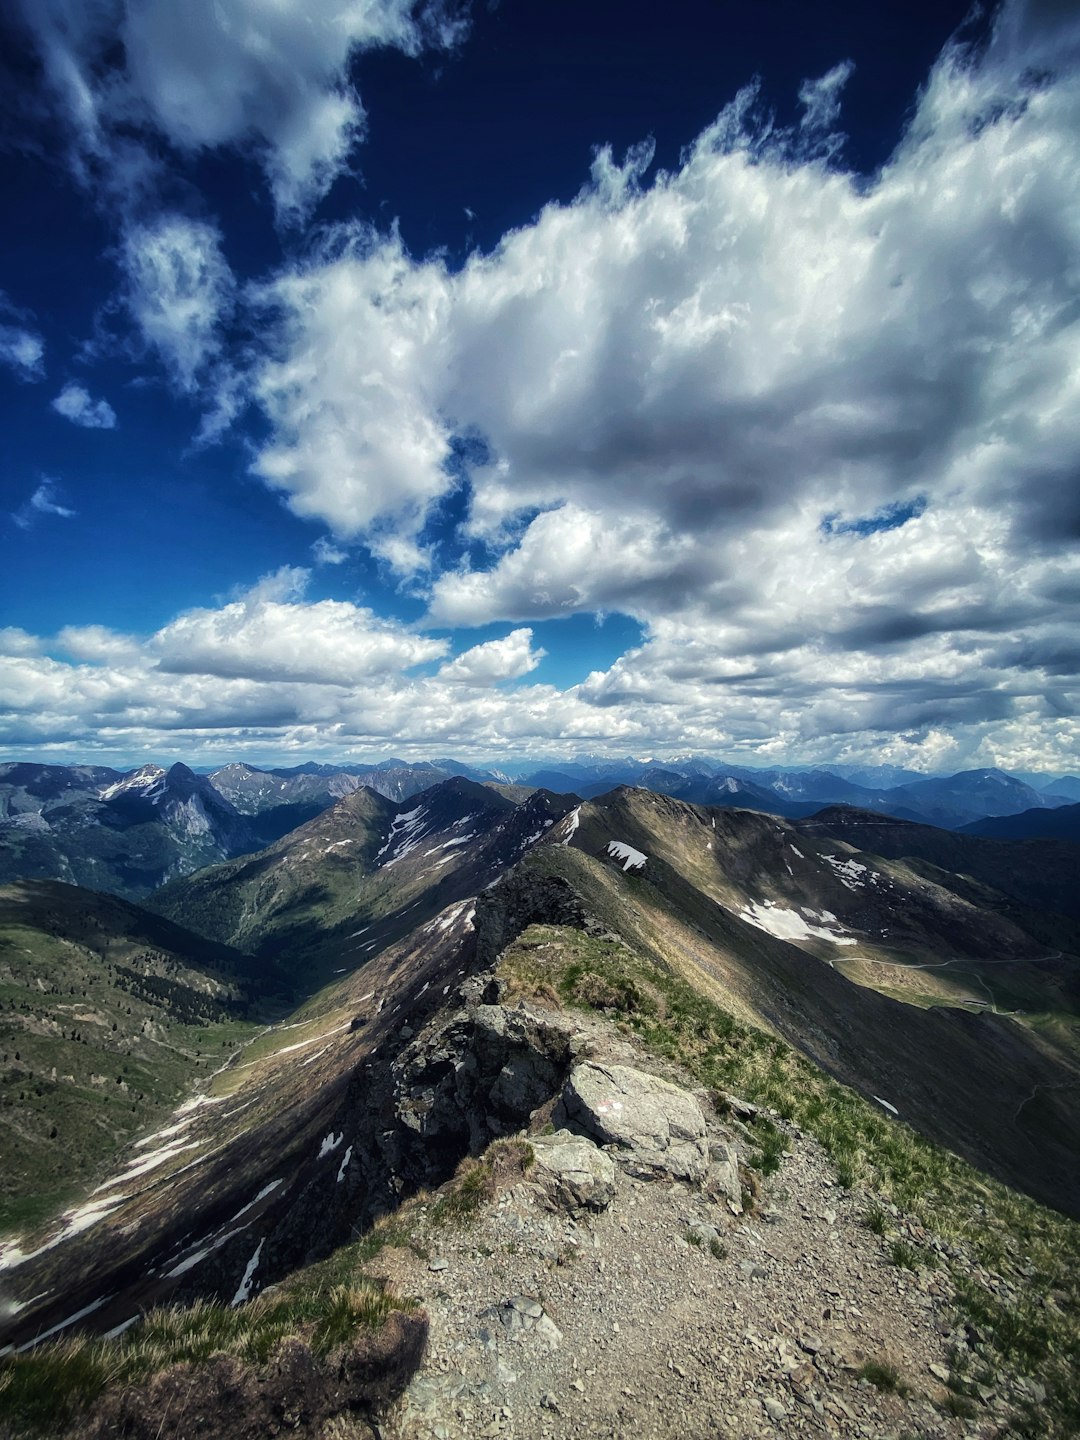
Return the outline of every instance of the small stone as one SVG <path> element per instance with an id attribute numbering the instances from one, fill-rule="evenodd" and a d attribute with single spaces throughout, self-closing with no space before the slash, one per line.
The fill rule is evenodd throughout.
<path id="1" fill-rule="evenodd" d="M 449 1262 L 444 1258 L 436 1258 L 431 1260 L 428 1267 L 431 1272 L 439 1272 L 448 1269 Z"/>
<path id="2" fill-rule="evenodd" d="M 554 1412 L 558 1412 L 559 1408 L 557 1398 L 554 1393 L 550 1391 L 546 1391 L 541 1395 L 540 1402 L 541 1407 Z"/>
<path id="3" fill-rule="evenodd" d="M 534 1320 L 540 1319 L 544 1313 L 542 1305 L 534 1299 L 526 1296 L 519 1295 L 511 1298 L 508 1302 L 510 1306 L 521 1314 Z"/>
<path id="4" fill-rule="evenodd" d="M 580 1380 L 575 1379 L 571 1383 L 571 1387 L 580 1393 L 584 1393 L 585 1388 L 583 1384 Z"/>
<path id="5" fill-rule="evenodd" d="M 778 1400 L 772 1397 L 764 1397 L 762 1401 L 763 1407 L 771 1420 L 777 1423 L 784 1419 L 787 1413 L 783 1404 Z"/>
<path id="6" fill-rule="evenodd" d="M 800 1337 L 798 1343 L 801 1349 L 806 1353 L 811 1355 L 815 1355 L 821 1350 L 821 1341 L 814 1335 L 809 1333 Z"/>

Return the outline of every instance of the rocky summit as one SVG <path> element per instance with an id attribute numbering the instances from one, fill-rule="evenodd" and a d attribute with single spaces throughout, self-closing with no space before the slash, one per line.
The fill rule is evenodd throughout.
<path id="1" fill-rule="evenodd" d="M 25 878 L 4 891 L 0 917 L 0 1139 L 6 1148 L 0 1271 L 0 1433 L 9 1436 L 247 1437 L 291 1433 L 322 1440 L 619 1437 L 941 1437 L 1077 1433 L 1080 1091 L 1076 925 L 1066 850 L 1026 840 L 1005 861 L 989 841 L 835 806 L 803 819 L 701 804 L 625 784 L 591 799 L 455 776 L 403 798 L 356 787 L 265 849 L 176 877 L 140 906 L 73 886 Z M 150 807 L 185 778 L 148 769 L 132 779 L 91 776 L 100 803 Z M 1033 904 L 1023 876 L 1034 865 L 1043 900 Z"/>

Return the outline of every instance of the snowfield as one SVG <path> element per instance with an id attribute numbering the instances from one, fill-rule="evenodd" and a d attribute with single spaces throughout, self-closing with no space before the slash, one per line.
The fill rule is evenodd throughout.
<path id="1" fill-rule="evenodd" d="M 643 853 L 624 842 L 612 840 L 607 843 L 607 854 L 613 858 L 625 861 L 622 868 L 624 872 L 642 869 L 646 864 L 648 857 Z"/>
<path id="2" fill-rule="evenodd" d="M 857 943 L 856 938 L 843 935 L 825 925 L 810 924 L 801 912 L 780 907 L 770 900 L 762 902 L 751 901 L 741 912 L 741 918 L 779 939 L 794 941 L 810 939 L 823 939 L 839 945 L 853 945 Z M 807 912 L 812 919 L 836 922 L 836 917 L 827 911 L 819 913 Z"/>

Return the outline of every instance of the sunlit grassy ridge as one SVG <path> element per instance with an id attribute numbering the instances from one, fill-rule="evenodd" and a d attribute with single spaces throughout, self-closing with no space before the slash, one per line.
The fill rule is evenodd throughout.
<path id="1" fill-rule="evenodd" d="M 654 1053 L 681 1064 L 703 1085 L 750 1099 L 812 1134 L 830 1155 L 842 1185 L 866 1192 L 876 1206 L 891 1205 L 952 1248 L 945 1261 L 955 1286 L 958 1313 L 978 1323 L 990 1367 L 1037 1377 L 1047 1390 L 1046 1404 L 1021 1407 L 1013 1421 L 1017 1434 L 1070 1436 L 1080 1433 L 1080 1225 L 995 1182 L 838 1083 L 776 1037 L 734 1018 L 648 945 L 647 927 L 613 906 L 606 882 L 583 857 L 564 851 L 537 861 L 546 868 L 573 872 L 575 882 L 614 933 L 605 938 L 557 927 L 531 926 L 508 948 L 499 966 L 510 993 L 531 993 L 565 1005 L 603 1010 Z M 782 1138 L 762 1133 L 756 1163 L 767 1172 L 775 1163 Z M 915 1264 L 929 1261 L 929 1252 L 912 1246 Z M 618 934 L 637 931 L 630 945 Z"/>

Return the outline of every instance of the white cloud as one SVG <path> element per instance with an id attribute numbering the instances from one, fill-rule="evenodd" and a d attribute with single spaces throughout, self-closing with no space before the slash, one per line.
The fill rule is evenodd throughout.
<path id="1" fill-rule="evenodd" d="M 37 519 L 42 516 L 54 516 L 62 518 L 73 518 L 77 512 L 61 504 L 57 497 L 57 483 L 49 478 L 43 478 L 26 503 L 18 510 L 12 513 L 11 517 L 18 527 L 25 530 L 31 529 Z"/>
<path id="2" fill-rule="evenodd" d="M 128 305 L 147 343 L 158 352 L 178 389 L 193 393 L 199 377 L 222 350 L 221 327 L 231 311 L 234 291 L 233 277 L 221 250 L 220 235 L 215 226 L 176 214 L 165 214 L 148 225 L 133 227 L 127 234 L 122 258 L 128 281 Z"/>
<path id="3" fill-rule="evenodd" d="M 349 77 L 350 60 L 357 52 L 391 46 L 413 56 L 426 46 L 452 47 L 465 29 L 444 6 L 419 7 L 415 0 L 206 0 L 98 0 L 91 6 L 72 0 L 21 0 L 22 13 L 39 51 L 52 89 L 67 116 L 74 139 L 76 165 L 85 177 L 97 166 L 108 184 L 119 164 L 128 178 L 143 178 L 157 166 L 150 146 L 131 142 L 131 131 L 155 130 L 180 151 L 191 153 L 228 147 L 248 150 L 260 158 L 280 215 L 298 215 L 310 209 L 348 165 L 351 148 L 363 134 L 366 114 Z M 113 197 L 124 204 L 120 185 Z"/>
<path id="4" fill-rule="evenodd" d="M 367 676 L 399 671 L 446 654 L 446 642 L 412 633 L 396 623 L 379 619 L 371 610 L 335 600 L 302 603 L 301 597 L 310 572 L 288 567 L 262 581 L 243 596 L 217 609 L 196 609 L 181 615 L 154 635 L 147 646 L 162 671 L 237 679 L 351 686 Z"/>
<path id="5" fill-rule="evenodd" d="M 347 552 L 324 536 L 317 539 L 311 546 L 313 557 L 317 565 L 338 565 L 344 563 L 348 558 Z"/>
<path id="6" fill-rule="evenodd" d="M 75 424 L 85 428 L 98 429 L 111 429 L 116 427 L 117 421 L 115 412 L 105 399 L 94 401 L 84 387 L 74 382 L 69 382 L 52 402 L 52 408 Z"/>
<path id="7" fill-rule="evenodd" d="M 472 686 L 489 686 L 504 680 L 520 678 L 536 668 L 546 653 L 543 649 L 532 650 L 533 631 L 527 627 L 512 631 L 501 639 L 484 642 L 469 649 L 441 668 L 436 679 L 441 681 Z"/>
<path id="8" fill-rule="evenodd" d="M 0 655 L 10 656 L 37 655 L 41 649 L 41 643 L 38 638 L 19 627 L 0 627 Z"/>
<path id="9" fill-rule="evenodd" d="M 808 132 L 830 131 L 835 125 L 840 115 L 840 93 L 855 69 L 852 61 L 843 61 L 817 80 L 804 82 L 799 91 L 799 101 L 804 110 L 800 126 Z"/>
<path id="10" fill-rule="evenodd" d="M 453 273 L 441 257 L 415 262 L 396 239 L 356 228 L 264 293 L 278 312 L 276 359 L 259 372 L 255 393 L 275 430 L 256 467 L 298 513 L 365 540 L 386 560 L 430 587 L 433 622 L 474 625 L 618 608 L 646 626 L 646 644 L 581 690 L 581 698 L 664 735 L 677 708 L 692 731 L 722 743 L 765 745 L 772 734 L 805 753 L 866 731 L 906 730 L 914 747 L 949 728 L 972 754 L 995 743 L 973 729 L 981 712 L 996 735 L 1017 724 L 1050 735 L 1077 701 L 1077 657 L 1059 637 L 1080 621 L 1073 553 L 1080 534 L 1080 338 L 1072 321 L 1080 300 L 1080 49 L 1075 15 L 1049 34 L 1009 6 L 983 58 L 953 48 L 941 59 L 894 158 L 870 180 L 837 169 L 835 124 L 847 63 L 803 87 L 804 126 L 781 135 L 755 126 L 755 93 L 741 94 L 687 152 L 679 169 L 644 186 L 648 150 L 634 151 L 621 166 L 601 151 L 588 187 Z M 466 538 L 484 541 L 495 558 L 426 577 L 425 521 L 458 481 L 446 464 L 454 432 L 482 435 L 491 460 L 473 466 Z"/>
<path id="11" fill-rule="evenodd" d="M 0 363 L 8 367 L 23 381 L 35 381 L 44 377 L 44 343 L 40 335 L 19 326 L 0 324 Z"/>

